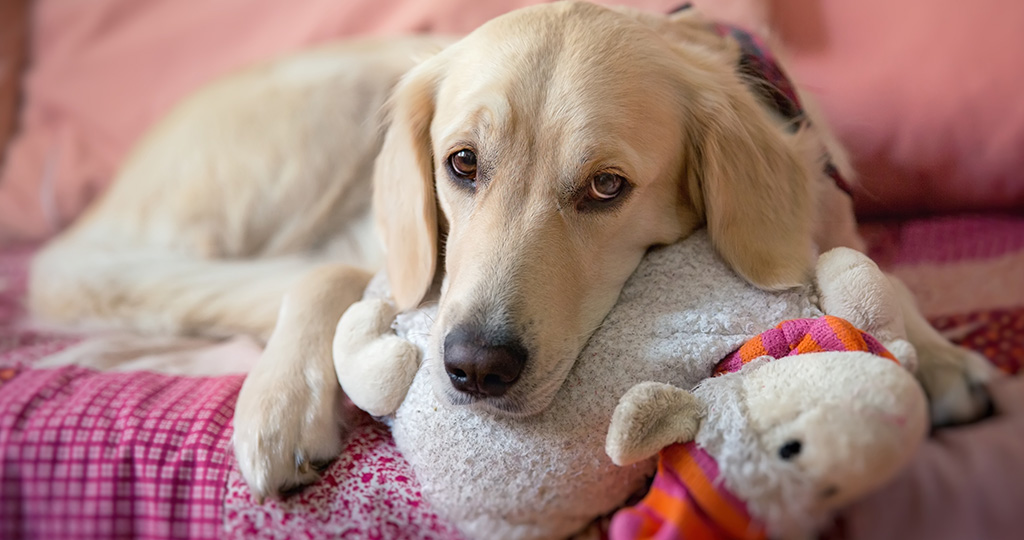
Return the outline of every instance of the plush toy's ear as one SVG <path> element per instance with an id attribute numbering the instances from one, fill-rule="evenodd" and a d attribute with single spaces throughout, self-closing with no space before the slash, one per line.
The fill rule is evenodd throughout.
<path id="1" fill-rule="evenodd" d="M 667 384 L 646 381 L 631 388 L 621 399 L 613 414 L 606 440 L 606 452 L 616 465 L 624 466 L 646 459 L 656 454 L 663 448 L 672 444 L 691 441 L 696 436 L 704 410 L 699 400 L 689 392 Z"/>

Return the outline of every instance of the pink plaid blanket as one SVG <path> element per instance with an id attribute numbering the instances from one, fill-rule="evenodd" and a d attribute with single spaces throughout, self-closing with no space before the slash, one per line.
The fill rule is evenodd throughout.
<path id="1" fill-rule="evenodd" d="M 456 539 L 457 533 L 443 522 L 423 502 L 411 470 L 398 453 L 387 429 L 373 423 L 359 427 L 349 440 L 341 458 L 327 471 L 324 480 L 293 499 L 256 505 L 236 469 L 231 448 L 231 417 L 243 376 L 183 377 L 146 372 L 102 373 L 75 366 L 52 369 L 32 369 L 35 361 L 78 343 L 78 338 L 29 330 L 20 325 L 27 264 L 32 250 L 18 250 L 0 254 L 0 538 L 79 539 L 141 538 L 299 538 Z"/>

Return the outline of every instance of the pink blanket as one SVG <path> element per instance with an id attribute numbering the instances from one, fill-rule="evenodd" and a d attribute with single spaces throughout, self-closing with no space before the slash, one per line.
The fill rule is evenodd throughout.
<path id="1" fill-rule="evenodd" d="M 243 376 L 199 377 L 170 376 L 149 372 L 98 372 L 75 366 L 34 370 L 34 363 L 79 343 L 81 338 L 26 329 L 21 304 L 31 249 L 0 251 L 0 539 L 214 538 L 459 538 L 422 500 L 414 478 L 383 425 L 366 423 L 355 431 L 340 458 L 317 485 L 289 501 L 256 505 L 237 471 L 231 451 L 231 417 Z M 222 355 L 253 355 L 252 349 L 219 346 Z"/>
<path id="2" fill-rule="evenodd" d="M 224 485 L 233 464 L 229 457 L 230 415 L 242 377 L 198 378 L 170 377 L 151 373 L 99 374 L 75 367 L 52 370 L 34 370 L 16 366 L 8 368 L 12 376 L 0 394 L 0 425 L 4 455 L 2 525 L 6 538 L 23 534 L 38 538 L 186 537 L 209 538 L 217 536 L 220 527 Z"/>

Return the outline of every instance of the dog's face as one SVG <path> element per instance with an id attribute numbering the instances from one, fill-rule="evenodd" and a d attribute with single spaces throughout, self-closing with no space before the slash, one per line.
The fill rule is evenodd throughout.
<path id="1" fill-rule="evenodd" d="M 393 119 L 377 164 L 375 206 L 389 252 L 388 269 L 396 299 L 405 308 L 416 306 L 430 286 L 442 241 L 445 284 L 427 358 L 439 396 L 453 404 L 478 403 L 493 410 L 522 415 L 540 412 L 550 403 L 588 338 L 611 308 L 625 282 L 650 246 L 674 242 L 706 222 L 721 253 L 742 274 L 759 286 L 778 288 L 801 282 L 810 262 L 806 164 L 747 92 L 729 64 L 727 46 L 707 46 L 715 40 L 693 20 L 672 20 L 574 3 L 560 3 L 525 9 L 496 19 L 413 70 L 395 92 Z M 690 42 L 677 43 L 690 28 L 700 33 Z"/>

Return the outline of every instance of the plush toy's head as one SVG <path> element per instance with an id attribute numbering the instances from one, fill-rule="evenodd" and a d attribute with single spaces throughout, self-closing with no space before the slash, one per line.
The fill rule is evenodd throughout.
<path id="1" fill-rule="evenodd" d="M 870 353 L 856 352 L 843 354 L 815 353 L 778 361 L 762 361 L 739 372 L 708 381 L 694 392 L 708 407 L 705 422 L 708 431 L 698 434 L 696 442 L 715 455 L 732 488 L 750 508 L 779 532 L 836 509 L 888 481 L 908 461 L 928 430 L 927 403 L 923 390 L 912 375 L 896 363 Z M 745 424 L 737 424 L 739 409 L 724 407 L 729 402 L 746 410 Z M 743 450 L 736 443 L 744 438 L 753 445 Z M 748 458 L 759 460 L 761 467 L 752 467 Z"/>
<path id="2" fill-rule="evenodd" d="M 784 538 L 810 535 L 835 510 L 889 480 L 909 460 L 928 429 L 926 397 L 915 379 L 897 360 L 869 336 L 848 332 L 852 340 L 860 340 L 861 352 L 817 352 L 788 356 L 776 353 L 759 337 L 741 348 L 766 352 L 749 363 L 727 366 L 726 373 L 703 382 L 691 393 L 662 383 L 645 383 L 630 390 L 619 403 L 609 431 L 608 450 L 614 461 L 624 464 L 646 457 L 664 447 L 655 484 L 659 495 L 643 500 L 637 508 L 618 513 L 613 524 L 613 536 L 634 537 L 633 531 L 681 527 L 703 527 L 707 531 L 734 531 L 730 537 L 759 538 L 765 533 Z M 781 341 L 782 349 L 821 351 L 836 334 L 830 327 L 853 328 L 843 321 L 823 317 L 809 326 L 813 330 L 827 329 L 798 343 Z M 674 494 L 674 507 L 657 500 L 666 493 Z"/>

